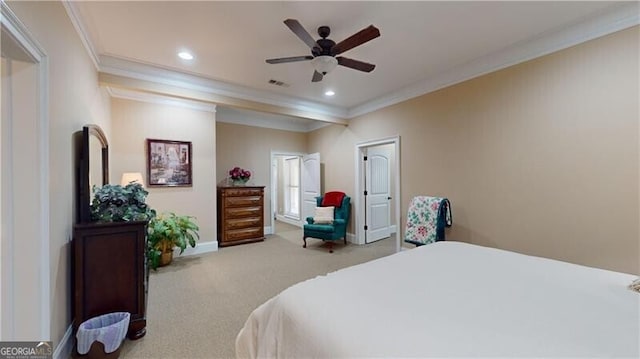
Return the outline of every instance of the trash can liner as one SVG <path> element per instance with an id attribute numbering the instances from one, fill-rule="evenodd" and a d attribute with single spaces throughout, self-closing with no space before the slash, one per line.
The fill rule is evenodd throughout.
<path id="1" fill-rule="evenodd" d="M 77 350 L 80 355 L 88 353 L 93 342 L 96 341 L 103 343 L 106 353 L 111 353 L 118 349 L 127 333 L 130 319 L 130 313 L 126 312 L 114 312 L 89 319 L 81 324 L 76 335 L 77 339 Z"/>

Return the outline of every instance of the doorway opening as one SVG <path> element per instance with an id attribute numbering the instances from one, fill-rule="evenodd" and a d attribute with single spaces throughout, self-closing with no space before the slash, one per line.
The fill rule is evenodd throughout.
<path id="1" fill-rule="evenodd" d="M 301 203 L 302 199 L 301 192 L 301 162 L 303 157 L 303 153 L 280 152 L 272 151 L 271 156 L 271 213 L 270 220 L 271 224 L 269 233 L 274 234 L 280 231 L 292 230 L 292 226 L 298 228 L 302 228 L 301 213 Z"/>
<path id="2" fill-rule="evenodd" d="M 269 234 L 277 233 L 277 223 L 282 223 L 302 228 L 305 218 L 313 215 L 316 206 L 315 197 L 320 195 L 320 157 L 319 153 L 309 154 L 272 151 L 271 156 L 271 213 L 270 218 L 271 224 Z"/>
<path id="3" fill-rule="evenodd" d="M 356 244 L 363 244 L 370 243 L 390 236 L 395 233 L 395 252 L 400 251 L 402 235 L 401 231 L 400 204 L 401 195 L 400 168 L 400 136 L 368 141 L 357 144 L 355 148 L 355 183 L 356 199 L 354 203 L 355 211 Z"/>
<path id="4" fill-rule="evenodd" d="M 274 220 L 279 220 L 294 225 L 299 225 L 301 219 L 300 202 L 301 202 L 300 189 L 301 179 L 300 166 L 302 155 L 285 155 L 277 154 L 272 156 L 272 161 L 274 177 L 272 182 L 273 184 L 273 206 Z"/>

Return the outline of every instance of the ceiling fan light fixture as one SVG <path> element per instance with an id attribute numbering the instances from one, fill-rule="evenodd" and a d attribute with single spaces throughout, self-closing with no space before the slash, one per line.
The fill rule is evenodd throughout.
<path id="1" fill-rule="evenodd" d="M 330 72 L 337 67 L 338 63 L 337 59 L 331 56 L 322 55 L 314 58 L 311 63 L 316 71 L 324 75 Z"/>

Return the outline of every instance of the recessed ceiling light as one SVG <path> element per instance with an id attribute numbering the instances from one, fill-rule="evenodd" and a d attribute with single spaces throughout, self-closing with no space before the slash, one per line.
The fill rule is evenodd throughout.
<path id="1" fill-rule="evenodd" d="M 335 92 L 331 90 L 329 90 L 325 92 L 325 95 L 328 96 L 334 96 L 335 94 Z"/>
<path id="2" fill-rule="evenodd" d="M 184 51 L 180 52 L 178 54 L 179 57 L 185 60 L 192 60 L 194 57 L 191 53 Z"/>

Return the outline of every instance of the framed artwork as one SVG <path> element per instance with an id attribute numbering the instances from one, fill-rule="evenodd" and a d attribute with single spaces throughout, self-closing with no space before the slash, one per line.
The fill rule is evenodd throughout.
<path id="1" fill-rule="evenodd" d="M 152 139 L 147 139 L 147 176 L 149 186 L 192 186 L 192 147 L 191 142 L 176 141 Z"/>

